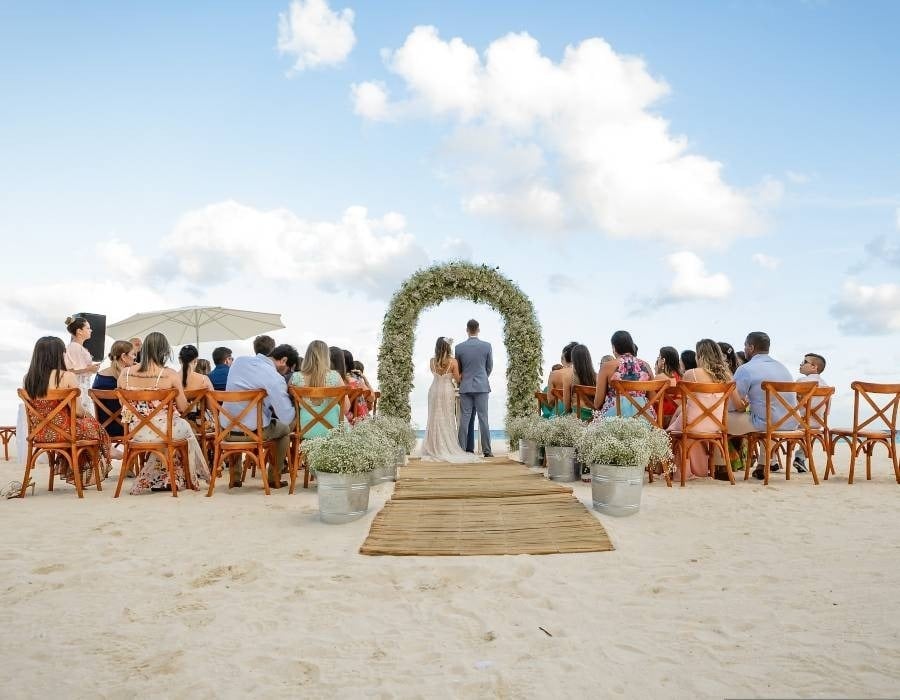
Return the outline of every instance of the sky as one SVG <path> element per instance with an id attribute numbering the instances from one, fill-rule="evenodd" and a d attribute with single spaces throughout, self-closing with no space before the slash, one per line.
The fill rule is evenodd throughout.
<path id="1" fill-rule="evenodd" d="M 289 0 L 227 3 L 0 2 L 0 321 L 0 424 L 15 423 L 16 395 L 36 338 L 52 333 L 68 341 L 63 320 L 79 310 L 104 314 L 110 323 L 141 311 L 205 304 L 280 313 L 286 327 L 272 336 L 301 350 L 314 338 L 350 349 L 375 380 L 381 323 L 391 295 L 412 271 L 459 258 L 497 267 L 531 298 L 543 330 L 544 374 L 570 339 L 585 342 L 598 362 L 615 330 L 628 329 L 651 364 L 664 344 L 685 350 L 706 336 L 741 347 L 748 331 L 764 330 L 772 337 L 772 354 L 795 373 L 805 352 L 819 352 L 829 361 L 823 377 L 837 388 L 832 423 L 850 420 L 852 379 L 900 382 L 900 50 L 895 46 L 900 4 L 823 1 L 474 3 Z M 476 317 L 495 354 L 490 424 L 502 428 L 506 394 L 502 318 L 486 305 L 450 300 L 423 312 L 415 330 L 413 417 L 424 428 L 430 357 L 436 336 L 464 339 L 466 320 Z M 250 339 L 224 342 L 238 354 L 250 352 Z M 221 343 L 203 343 L 202 357 Z"/>

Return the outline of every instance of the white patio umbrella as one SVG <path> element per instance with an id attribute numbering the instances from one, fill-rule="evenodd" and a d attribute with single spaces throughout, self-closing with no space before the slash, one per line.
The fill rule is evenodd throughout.
<path id="1" fill-rule="evenodd" d="M 135 337 L 142 338 L 152 331 L 163 333 L 172 345 L 183 345 L 192 341 L 198 345 L 202 342 L 244 339 L 284 327 L 279 314 L 267 313 L 208 306 L 191 306 L 166 310 L 139 313 L 107 326 L 106 334 L 120 339 Z"/>

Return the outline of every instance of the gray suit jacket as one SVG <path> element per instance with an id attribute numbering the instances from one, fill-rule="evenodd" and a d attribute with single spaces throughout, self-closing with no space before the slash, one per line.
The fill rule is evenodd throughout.
<path id="1" fill-rule="evenodd" d="M 491 344 L 475 337 L 471 337 L 455 347 L 455 354 L 461 374 L 460 393 L 482 393 L 491 391 L 488 378 L 493 368 L 492 349 Z"/>

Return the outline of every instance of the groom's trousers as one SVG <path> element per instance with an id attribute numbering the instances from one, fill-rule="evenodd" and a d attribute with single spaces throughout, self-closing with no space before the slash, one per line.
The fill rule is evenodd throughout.
<path id="1" fill-rule="evenodd" d="M 489 392 L 480 392 L 478 393 L 460 393 L 460 415 L 458 441 L 462 449 L 466 449 L 468 427 L 473 414 L 477 414 L 482 450 L 485 455 L 492 454 L 488 416 L 488 406 Z"/>

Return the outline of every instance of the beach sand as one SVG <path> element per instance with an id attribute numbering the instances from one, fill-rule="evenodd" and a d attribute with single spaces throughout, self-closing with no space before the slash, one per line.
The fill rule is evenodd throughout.
<path id="1" fill-rule="evenodd" d="M 815 488 L 809 475 L 774 475 L 770 485 L 702 481 L 668 489 L 661 480 L 645 486 L 640 514 L 624 519 L 599 516 L 617 550 L 595 554 L 446 558 L 361 556 L 357 552 L 375 515 L 392 490 L 390 483 L 373 488 L 368 516 L 347 525 L 326 525 L 318 521 L 315 490 L 263 495 L 257 479 L 229 493 L 223 484 L 212 499 L 193 493 L 113 497 L 114 480 L 79 501 L 70 485 L 46 492 L 47 466 L 37 469 L 37 496 L 0 502 L 0 697 L 282 697 L 461 698 L 623 697 L 632 698 L 811 697 L 891 697 L 900 689 L 900 489 L 885 457 L 879 457 L 872 481 L 846 485 L 846 450 L 837 456 L 838 476 Z M 0 461 L 0 484 L 22 477 L 22 469 Z M 577 483 L 574 493 L 590 508 L 590 485 Z"/>

